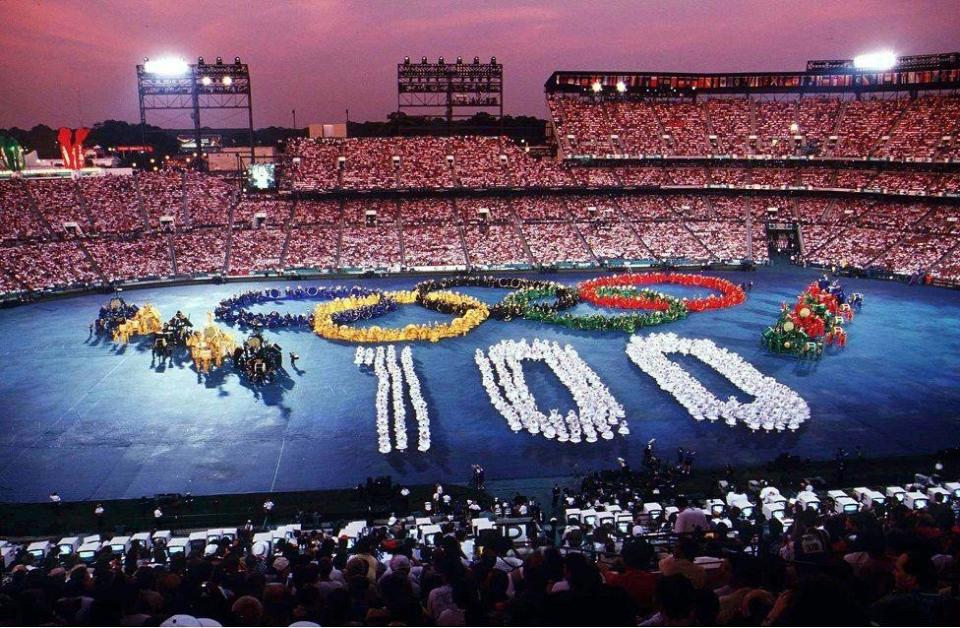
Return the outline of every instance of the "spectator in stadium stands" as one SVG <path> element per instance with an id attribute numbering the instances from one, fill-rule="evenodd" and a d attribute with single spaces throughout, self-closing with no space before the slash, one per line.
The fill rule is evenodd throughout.
<path id="1" fill-rule="evenodd" d="M 954 529 L 938 527 L 930 512 L 895 504 L 850 515 L 796 510 L 794 526 L 784 534 L 771 524 L 760 538 L 757 527 L 736 525 L 743 516 L 731 509 L 726 513 L 740 534 L 728 538 L 726 525 L 674 540 L 672 552 L 659 561 L 659 577 L 650 567 L 653 547 L 612 526 L 581 526 L 578 540 L 556 549 L 546 535 L 534 541 L 523 559 L 513 555 L 512 543 L 486 542 L 479 558 L 463 553 L 473 511 L 462 500 L 440 501 L 436 509 L 450 514 L 434 544 L 409 538 L 403 518 L 373 528 L 348 551 L 344 542 L 320 531 L 296 531 L 293 541 L 252 542 L 252 526 L 233 539 L 225 538 L 171 558 L 134 545 L 122 556 L 105 546 L 88 569 L 74 557 L 52 553 L 40 559 L 20 550 L 0 585 L 0 617 L 11 624 L 208 625 L 213 621 L 229 625 L 286 625 L 296 620 L 328 625 L 434 624 L 439 625 L 622 624 L 659 625 L 861 625 L 869 619 L 879 625 L 951 624 L 958 610 L 956 599 L 941 595 L 937 586 L 951 583 L 957 544 Z M 562 502 L 600 509 L 621 499 L 626 507 L 649 500 L 656 489 L 663 504 L 676 477 L 669 466 L 637 472 L 624 468 L 588 475 L 578 489 L 567 489 Z M 721 544 L 729 557 L 723 561 L 696 563 L 694 557 L 721 552 Z M 526 499 L 497 503 L 502 513 L 518 511 Z M 792 548 L 791 563 L 777 556 L 780 545 Z M 409 558 L 415 544 L 422 550 L 422 561 Z M 596 543 L 603 545 L 607 556 L 594 557 Z M 600 543 L 605 535 L 621 548 Z M 380 558 L 386 550 L 393 555 L 388 562 Z"/>
<path id="2" fill-rule="evenodd" d="M 698 553 L 697 542 L 690 538 L 681 538 L 677 542 L 672 553 L 661 560 L 658 565 L 661 572 L 666 576 L 677 574 L 689 579 L 695 588 L 702 589 L 706 582 L 706 573 L 703 567 L 693 562 Z"/>
<path id="3" fill-rule="evenodd" d="M 881 626 L 903 625 L 909 623 L 920 625 L 943 625 L 947 609 L 944 600 L 937 589 L 937 573 L 933 562 L 927 553 L 920 551 L 912 551 L 901 554 L 896 560 L 894 570 L 895 592 L 877 601 L 872 608 L 872 614 Z"/>
<path id="4" fill-rule="evenodd" d="M 639 626 L 677 626 L 694 625 L 694 615 L 696 603 L 696 590 L 688 578 L 678 574 L 664 574 L 657 583 L 655 596 L 657 612 Z"/>
<path id="5" fill-rule="evenodd" d="M 868 617 L 864 609 L 838 579 L 824 575 L 816 575 L 799 580 L 796 586 L 781 593 L 766 619 L 765 625 L 805 626 L 839 625 L 852 626 L 867 625 Z"/>
<path id="6" fill-rule="evenodd" d="M 623 567 L 623 572 L 611 571 L 606 562 L 600 561 L 598 565 L 607 584 L 625 590 L 633 601 L 636 606 L 638 614 L 642 616 L 650 613 L 653 609 L 653 601 L 657 578 L 650 572 L 651 564 L 654 554 L 652 546 L 644 540 L 636 540 L 624 543 L 621 555 Z"/>
<path id="7" fill-rule="evenodd" d="M 677 534 L 687 534 L 697 532 L 704 532 L 711 529 L 705 513 L 701 510 L 690 505 L 686 497 L 681 495 L 676 498 L 675 505 L 679 510 L 676 516 L 676 521 L 673 528 L 673 532 Z"/>

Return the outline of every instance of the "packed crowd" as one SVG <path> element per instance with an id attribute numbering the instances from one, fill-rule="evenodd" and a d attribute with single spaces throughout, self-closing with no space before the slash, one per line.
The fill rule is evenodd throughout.
<path id="1" fill-rule="evenodd" d="M 105 237 L 84 241 L 83 245 L 91 254 L 106 283 L 135 280 L 141 278 L 158 278 L 167 277 L 173 274 L 173 268 L 168 235 L 144 234 L 135 239 L 124 239 L 120 237 Z M 37 289 L 48 288 L 48 286 L 37 286 Z"/>
<path id="2" fill-rule="evenodd" d="M 234 210 L 234 228 L 176 226 L 170 229 L 94 235 L 63 233 L 7 242 L 0 250 L 0 264 L 7 291 L 54 289 L 117 281 L 226 272 L 233 275 L 293 269 L 380 268 L 575 263 L 625 259 L 767 260 L 765 221 L 771 217 L 798 222 L 803 236 L 802 260 L 819 264 L 879 269 L 905 276 L 920 273 L 947 279 L 953 277 L 950 254 L 960 240 L 953 207 L 919 201 L 817 196 L 781 197 L 769 195 L 654 195 L 620 196 L 595 193 L 591 195 L 486 198 L 318 201 L 241 201 Z M 48 224 L 59 224 L 51 213 Z"/>
<path id="3" fill-rule="evenodd" d="M 653 254 L 645 245 L 638 235 L 634 226 L 627 223 L 616 221 L 600 221 L 598 222 L 582 222 L 577 224 L 578 229 L 593 252 L 599 260 L 632 259 L 641 259 L 650 258 Z"/>
<path id="4" fill-rule="evenodd" d="M 51 241 L 44 244 L 28 244 L 12 247 L 0 247 L 0 266 L 17 289 L 40 290 L 50 286 L 65 287 L 77 285 L 91 287 L 99 281 L 99 276 L 76 241 Z"/>
<path id="5" fill-rule="evenodd" d="M 291 230 L 287 242 L 287 248 L 283 263 L 286 268 L 318 268 L 320 269 L 337 267 L 337 232 L 335 228 L 322 226 L 302 227 Z"/>
<path id="6" fill-rule="evenodd" d="M 588 249 L 585 241 L 577 229 L 576 225 L 564 222 L 532 222 L 523 224 L 522 233 L 535 260 L 541 264 L 553 264 L 561 262 L 577 262 L 581 263 L 595 261 L 593 255 Z"/>
<path id="7" fill-rule="evenodd" d="M 66 232 L 66 224 L 75 223 L 82 232 L 91 231 L 93 227 L 89 215 L 80 204 L 76 185 L 73 180 L 63 179 L 52 179 L 40 185 L 27 184 L 29 190 L 44 221 L 53 233 L 61 234 Z"/>
<path id="8" fill-rule="evenodd" d="M 137 188 L 137 197 L 145 215 L 146 222 L 149 229 L 157 229 L 161 227 L 161 218 L 166 217 L 172 218 L 175 225 L 187 224 L 186 202 L 186 191 L 184 185 L 185 173 L 171 170 L 141 173 L 134 177 L 134 181 Z"/>
<path id="9" fill-rule="evenodd" d="M 223 226 L 227 224 L 230 213 L 230 206 L 235 203 L 239 194 L 238 182 L 234 179 L 225 177 L 212 177 L 193 172 L 186 172 L 183 176 L 182 184 L 186 198 L 187 215 L 191 226 L 198 227 Z"/>
<path id="10" fill-rule="evenodd" d="M 222 272 L 225 264 L 226 239 L 227 235 L 222 229 L 214 228 L 204 228 L 176 234 L 173 241 L 174 256 L 177 274 L 184 275 L 214 274 Z"/>
<path id="11" fill-rule="evenodd" d="M 874 157 L 904 161 L 946 160 L 960 157 L 960 144 L 956 136 L 960 99 L 955 95 L 926 95 L 910 99 L 905 98 L 846 100 L 828 97 L 804 97 L 794 100 L 768 100 L 737 97 L 704 99 L 696 102 L 616 101 L 549 96 L 548 103 L 560 150 L 564 156 L 618 157 L 667 156 L 810 156 L 848 158 Z"/>
<path id="12" fill-rule="evenodd" d="M 574 183 L 568 171 L 554 162 L 533 159 L 506 137 L 470 136 L 439 137 L 422 136 L 418 137 L 362 138 L 312 140 L 299 138 L 291 140 L 285 148 L 289 164 L 284 171 L 283 188 L 306 191 L 381 189 L 446 189 L 455 187 L 482 188 L 522 185 L 570 185 Z"/>
<path id="13" fill-rule="evenodd" d="M 214 273 L 244 274 L 296 268 L 382 268 L 520 264 L 587 263 L 617 259 L 766 260 L 766 207 L 780 206 L 779 218 L 797 220 L 803 232 L 802 261 L 953 280 L 957 275 L 951 255 L 958 241 L 952 207 L 911 200 L 918 194 L 956 194 L 960 189 L 960 176 L 955 172 L 814 164 L 798 167 L 726 164 L 574 168 L 532 159 L 507 139 L 492 137 L 378 138 L 390 157 L 386 188 L 396 187 L 414 163 L 439 161 L 446 170 L 424 167 L 418 185 L 426 186 L 431 172 L 447 172 L 454 184 L 474 176 L 511 185 L 717 187 L 745 188 L 748 194 L 609 195 L 595 189 L 572 195 L 519 195 L 491 197 L 367 199 L 255 197 L 241 194 L 236 179 L 176 171 L 69 179 L 12 179 L 0 181 L 0 267 L 4 292 L 82 287 L 102 282 Z M 705 111 L 712 127 L 707 142 L 733 146 L 722 134 L 746 127 L 741 105 L 707 101 Z M 351 143 L 294 139 L 291 145 L 302 165 L 335 152 L 365 153 L 362 139 Z M 766 196 L 782 188 L 845 189 L 899 194 L 899 201 L 837 196 Z M 828 101 L 812 99 L 791 105 L 803 125 L 819 120 Z M 836 102 L 835 115 L 861 106 L 867 119 L 888 115 L 891 104 Z M 926 100 L 923 105 L 900 102 L 898 127 L 917 106 L 932 115 L 937 106 Z M 621 121 L 632 104 L 619 103 L 604 116 Z M 367 189 L 359 162 L 347 170 L 360 189 Z M 566 117 L 599 105 L 562 103 Z M 484 163 L 473 175 L 468 163 Z M 380 163 L 368 155 L 364 164 Z"/>
<path id="14" fill-rule="evenodd" d="M 266 272 L 277 271 L 281 269 L 281 254 L 287 238 L 287 232 L 284 228 L 268 226 L 260 229 L 233 229 L 231 235 L 231 244 L 228 271 L 230 275 L 244 275 L 259 272 Z"/>
<path id="15" fill-rule="evenodd" d="M 466 250 L 470 263 L 478 267 L 507 264 L 529 264 L 533 263 L 528 256 L 509 201 L 504 198 L 463 198 L 456 201 Z"/>
<path id="16" fill-rule="evenodd" d="M 960 177 L 950 172 L 889 171 L 882 185 L 869 185 L 878 172 L 861 164 L 840 168 L 807 164 L 789 168 L 764 164 L 720 163 L 709 166 L 648 166 L 636 165 L 604 167 L 575 166 L 546 159 L 534 159 L 504 137 L 401 138 L 344 139 L 343 152 L 316 158 L 315 144 L 327 146 L 330 140 L 298 140 L 289 145 L 297 165 L 289 169 L 287 188 L 305 191 L 407 189 L 538 187 L 700 186 L 711 185 L 781 187 L 885 188 L 897 192 L 957 193 L 960 189 Z M 896 143 L 897 135 L 879 137 L 877 127 L 889 123 L 899 129 L 910 106 L 898 109 L 884 100 L 830 104 L 814 99 L 799 104 L 787 124 L 834 124 L 841 109 L 855 122 L 843 133 L 820 129 L 809 130 L 800 135 L 769 139 L 770 153 L 761 150 L 752 135 L 731 139 L 731 128 L 743 130 L 744 112 L 732 115 L 730 101 L 707 101 L 707 112 L 732 116 L 724 122 L 708 124 L 697 106 L 657 105 L 668 117 L 663 146 L 681 146 L 666 156 L 679 156 L 814 155 L 838 159 L 858 159 L 868 154 L 873 143 Z M 639 156 L 626 149 L 628 132 L 610 133 L 613 139 L 576 144 L 608 151 L 620 146 L 621 151 L 596 155 L 610 157 Z M 317 185 L 318 175 L 309 171 L 320 159 L 342 164 L 342 175 Z M 592 109 L 629 104 L 580 104 L 574 111 L 588 117 Z M 559 146 L 570 149 L 571 134 L 558 131 Z M 613 126 L 619 118 L 593 112 Z M 596 131 L 594 120 L 584 126 L 590 134 Z M 876 156 L 895 159 L 904 157 L 887 152 Z M 744 152 L 729 154 L 723 151 L 733 147 Z M 775 147 L 789 144 L 792 148 L 788 152 Z M 941 154 L 941 158 L 955 158 L 953 152 Z M 920 157 L 907 155 L 912 162 Z"/>
<path id="17" fill-rule="evenodd" d="M 638 625 L 642 626 L 955 625 L 960 615 L 956 586 L 960 543 L 960 484 L 928 476 L 905 488 L 829 490 L 821 478 L 779 488 L 762 479 L 734 485 L 732 471 L 710 491 L 716 497 L 691 499 L 682 492 L 693 471 L 694 451 L 679 447 L 675 463 L 658 453 L 651 440 L 634 468 L 621 458 L 618 468 L 589 473 L 575 484 L 554 487 L 550 505 L 517 493 L 513 498 L 454 496 L 437 484 L 421 507 L 410 504 L 410 490 L 370 479 L 362 489 L 404 510 L 383 519 L 309 525 L 306 513 L 297 524 L 224 528 L 191 533 L 163 530 L 87 543 L 72 538 L 18 545 L 0 541 L 4 563 L 0 585 L 0 617 L 5 625 L 245 626 L 328 625 Z M 387 353 L 361 349 L 357 360 L 376 365 Z M 474 484 L 484 485 L 484 469 L 474 464 Z M 268 519 L 275 505 L 270 497 L 262 505 Z M 104 506 L 90 504 L 95 517 L 102 521 Z M 406 368 L 402 354 L 396 369 Z"/>
<path id="18" fill-rule="evenodd" d="M 295 204 L 273 198 L 240 198 L 234 179 L 192 173 L 174 172 L 118 176 L 86 177 L 75 179 L 0 180 L 0 239 L 9 242 L 47 239 L 64 235 L 70 222 L 85 236 L 113 236 L 163 228 L 197 228 L 227 225 L 231 217 L 235 226 L 254 227 L 258 218 L 268 226 L 283 226 L 292 216 L 296 224 L 339 223 L 342 203 L 338 199 L 318 200 L 301 199 Z M 949 172 L 813 166 L 798 168 L 714 164 L 707 166 L 630 166 L 615 168 L 572 168 L 575 173 L 556 185 L 616 187 L 626 186 L 689 187 L 725 186 L 739 188 L 809 188 L 877 191 L 905 195 L 928 194 L 957 194 L 960 190 L 960 174 Z M 527 197 L 518 202 L 521 220 L 549 220 L 563 217 L 546 215 L 535 199 Z M 421 208 L 430 208 L 429 202 L 405 201 L 415 210 L 407 213 L 418 221 L 422 215 Z M 171 221 L 161 225 L 161 216 Z"/>
<path id="19" fill-rule="evenodd" d="M 807 261 L 825 265 L 838 264 L 858 268 L 872 268 L 907 276 L 931 274 L 946 278 L 950 275 L 946 266 L 941 267 L 937 264 L 950 262 L 950 254 L 956 244 L 954 237 L 956 230 L 952 208 L 926 205 L 921 203 L 901 204 L 896 212 L 876 211 L 878 202 L 855 201 L 839 204 L 825 200 L 815 203 L 808 200 L 796 202 L 802 220 L 810 221 L 804 228 Z"/>
<path id="20" fill-rule="evenodd" d="M 24 240 L 44 237 L 48 232 L 36 214 L 31 210 L 25 186 L 22 181 L 14 180 L 2 180 L 0 186 L 0 230 L 3 240 Z"/>
<path id="21" fill-rule="evenodd" d="M 460 232 L 456 226 L 434 224 L 434 225 L 419 225 L 404 226 L 402 231 L 403 245 L 403 261 L 405 266 L 414 267 L 466 266 L 464 243 L 461 239 Z"/>

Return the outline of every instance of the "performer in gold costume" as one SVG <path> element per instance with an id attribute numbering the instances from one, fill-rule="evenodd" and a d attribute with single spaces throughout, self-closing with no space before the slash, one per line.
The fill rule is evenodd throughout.
<path id="1" fill-rule="evenodd" d="M 144 304 L 137 312 L 135 316 L 126 320 L 115 328 L 113 334 L 113 341 L 120 344 L 127 344 L 132 336 L 139 335 L 148 335 L 160 332 L 163 327 L 162 319 L 159 312 L 155 306 L 148 304 Z"/>
<path id="2" fill-rule="evenodd" d="M 193 332 L 186 338 L 186 345 L 197 370 L 202 373 L 208 373 L 212 365 L 218 368 L 222 365 L 224 357 L 229 357 L 238 346 L 233 336 L 213 323 L 213 313 L 208 313 L 206 323 L 202 330 Z"/>

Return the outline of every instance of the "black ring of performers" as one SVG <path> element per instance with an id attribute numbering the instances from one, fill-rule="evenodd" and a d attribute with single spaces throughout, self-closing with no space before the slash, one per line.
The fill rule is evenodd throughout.
<path id="1" fill-rule="evenodd" d="M 417 302 L 427 308 L 432 310 L 450 314 L 463 315 L 468 308 L 462 306 L 456 307 L 442 301 L 426 301 L 424 297 L 431 292 L 463 286 L 502 289 L 507 289 L 515 292 L 519 290 L 556 288 L 556 299 L 548 306 L 555 311 L 568 309 L 580 302 L 576 288 L 567 287 L 550 281 L 525 279 L 516 277 L 470 276 L 455 276 L 446 278 L 425 280 L 416 284 L 414 290 L 418 293 Z M 506 321 L 523 316 L 523 306 L 508 302 L 509 295 L 498 303 L 488 306 L 491 318 Z"/>
<path id="2" fill-rule="evenodd" d="M 215 310 L 215 318 L 231 324 L 236 323 L 242 328 L 249 327 L 256 329 L 305 328 L 312 324 L 312 314 L 282 314 L 276 310 L 265 313 L 253 313 L 247 308 L 250 306 L 279 301 L 330 300 L 352 296 L 359 297 L 379 293 L 379 291 L 358 286 L 347 287 L 343 286 L 324 287 L 310 286 L 305 288 L 299 285 L 295 288 L 287 287 L 282 290 L 274 288 L 248 291 L 221 300 Z"/>

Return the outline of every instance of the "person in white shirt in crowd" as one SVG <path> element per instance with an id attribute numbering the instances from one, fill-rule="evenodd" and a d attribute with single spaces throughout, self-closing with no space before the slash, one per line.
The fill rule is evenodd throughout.
<path id="1" fill-rule="evenodd" d="M 703 511 L 690 505 L 689 501 L 686 497 L 681 495 L 676 498 L 675 505 L 679 509 L 673 529 L 673 532 L 677 534 L 686 534 L 701 531 L 706 531 L 710 529 L 710 525 L 706 515 Z"/>

